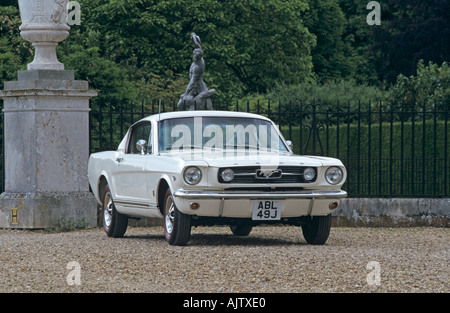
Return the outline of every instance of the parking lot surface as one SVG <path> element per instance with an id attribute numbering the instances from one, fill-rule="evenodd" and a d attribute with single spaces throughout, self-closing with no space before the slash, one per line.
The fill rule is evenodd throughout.
<path id="1" fill-rule="evenodd" d="M 198 227 L 193 229 L 191 240 L 186 247 L 171 246 L 166 243 L 162 227 L 129 227 L 123 239 L 108 238 L 101 228 L 59 233 L 42 231 L 0 230 L 0 292 L 6 293 L 21 292 L 177 292 L 260 293 L 349 292 L 429 292 L 450 293 L 450 239 L 450 230 L 446 228 L 348 228 L 334 227 L 326 244 L 322 246 L 307 245 L 302 236 L 301 228 L 288 226 L 256 226 L 248 237 L 234 237 L 228 227 Z"/>

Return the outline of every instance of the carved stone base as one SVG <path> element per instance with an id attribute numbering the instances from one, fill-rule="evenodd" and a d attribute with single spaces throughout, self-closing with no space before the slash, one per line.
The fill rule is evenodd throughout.
<path id="1" fill-rule="evenodd" d="M 85 228 L 96 227 L 97 223 L 97 202 L 91 192 L 46 192 L 24 193 L 13 193 L 5 192 L 0 195 L 0 228 L 33 229 L 39 229 L 59 227 L 69 224 L 75 227 Z"/>

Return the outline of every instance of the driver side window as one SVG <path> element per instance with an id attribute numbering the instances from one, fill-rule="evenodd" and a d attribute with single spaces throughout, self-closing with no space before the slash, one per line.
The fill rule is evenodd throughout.
<path id="1" fill-rule="evenodd" d="M 141 152 L 138 148 L 137 143 L 141 140 L 145 140 L 146 144 L 144 145 L 145 151 L 144 155 L 145 154 L 151 153 L 151 139 L 150 135 L 151 131 L 151 124 L 148 122 L 147 122 L 137 125 L 132 129 L 130 138 L 127 149 L 127 153 L 130 154 L 141 154 Z"/>

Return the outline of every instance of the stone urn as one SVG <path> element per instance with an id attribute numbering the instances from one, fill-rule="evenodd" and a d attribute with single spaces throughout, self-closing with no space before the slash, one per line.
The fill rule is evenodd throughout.
<path id="1" fill-rule="evenodd" d="M 35 48 L 35 56 L 33 62 L 28 65 L 28 70 L 64 70 L 64 65 L 58 61 L 56 53 L 56 47 L 58 43 L 64 40 L 68 37 L 70 28 L 67 23 L 68 0 L 18 0 L 22 24 L 19 29 L 21 30 L 21 36 L 26 40 L 32 43 Z"/>

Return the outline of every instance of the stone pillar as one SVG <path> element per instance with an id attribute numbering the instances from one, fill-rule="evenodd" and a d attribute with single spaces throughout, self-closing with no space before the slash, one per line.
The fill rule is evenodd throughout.
<path id="1" fill-rule="evenodd" d="M 74 72 L 64 70 L 64 65 L 57 60 L 55 46 L 67 37 L 69 28 L 65 22 L 67 0 L 19 0 L 22 21 L 21 32 L 22 37 L 32 42 L 36 49 L 34 61 L 28 65 L 28 70 L 18 72 L 18 81 L 5 82 L 4 91 L 0 91 L 0 96 L 4 101 L 4 122 L 5 192 L 0 195 L 0 228 L 26 228 L 35 229 L 56 227 L 62 220 L 88 227 L 96 226 L 96 201 L 89 191 L 87 175 L 87 166 L 89 154 L 89 99 L 97 95 L 97 91 L 88 89 L 88 82 L 74 80 Z"/>
<path id="2" fill-rule="evenodd" d="M 5 89 L 1 94 L 4 100 L 5 176 L 5 192 L 0 195 L 0 227 L 23 228 L 45 228 L 57 226 L 62 219 L 87 226 L 96 226 L 96 202 L 89 190 L 87 175 L 87 165 L 89 154 L 89 99 L 97 95 L 97 91 L 89 90 L 87 81 L 75 81 L 73 71 L 32 70 L 19 72 L 19 81 L 5 82 Z"/>

